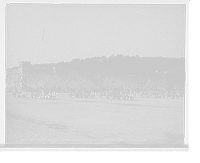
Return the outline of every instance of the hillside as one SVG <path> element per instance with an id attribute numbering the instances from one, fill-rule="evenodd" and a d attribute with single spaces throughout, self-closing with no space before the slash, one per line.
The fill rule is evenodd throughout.
<path id="1" fill-rule="evenodd" d="M 53 63 L 49 64 L 37 64 L 32 66 L 36 67 L 34 66 L 47 67 L 51 67 L 55 66 L 62 67 L 64 71 L 68 72 L 70 70 L 76 70 L 80 73 L 91 73 L 96 70 L 103 69 L 107 70 L 106 71 L 106 72 L 119 73 L 138 74 L 145 71 L 149 72 L 158 70 L 157 71 L 163 74 L 166 70 L 167 72 L 180 71 L 184 71 L 185 65 L 185 58 L 176 58 L 154 57 L 139 57 L 138 55 L 134 56 L 124 56 L 121 54 L 117 54 L 119 55 L 112 55 L 108 58 L 104 56 L 100 57 L 95 57 L 83 59 L 74 59 L 70 62 L 62 62 L 54 64 Z"/>

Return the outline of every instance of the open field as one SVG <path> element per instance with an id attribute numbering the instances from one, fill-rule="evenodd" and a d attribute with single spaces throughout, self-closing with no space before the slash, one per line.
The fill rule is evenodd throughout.
<path id="1" fill-rule="evenodd" d="M 6 94 L 6 143 L 9 144 L 90 144 L 100 145 L 107 144 L 121 146 L 143 144 L 155 145 L 153 144 L 164 145 L 179 145 L 184 144 L 184 99 L 146 99 L 136 98 L 135 101 L 122 101 L 101 99 L 97 98 L 93 99 L 74 99 L 69 97 L 68 94 L 58 94 L 57 100 L 48 100 L 25 98 L 16 98 L 12 97 L 12 94 Z"/>

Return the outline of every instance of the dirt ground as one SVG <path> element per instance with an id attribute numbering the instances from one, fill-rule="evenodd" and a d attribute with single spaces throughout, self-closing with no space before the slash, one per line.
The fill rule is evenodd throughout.
<path id="1" fill-rule="evenodd" d="M 184 99 L 144 99 L 136 98 L 135 101 L 122 101 L 101 99 L 97 98 L 93 99 L 74 99 L 69 97 L 68 94 L 59 94 L 56 100 L 48 100 L 25 98 L 18 98 L 12 97 L 12 94 L 6 94 L 6 144 L 84 144 L 89 145 L 93 144 L 100 145 L 117 145 L 121 146 L 142 144 L 157 145 L 169 145 L 184 144 Z"/>

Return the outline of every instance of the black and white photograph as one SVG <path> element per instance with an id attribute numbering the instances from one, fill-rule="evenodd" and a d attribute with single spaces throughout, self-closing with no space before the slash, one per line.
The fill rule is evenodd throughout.
<path id="1" fill-rule="evenodd" d="M 5 73 L 5 145 L 13 147 L 29 147 L 100 148 L 187 148 L 188 144 L 186 140 L 186 109 L 187 47 L 187 17 L 186 4 L 90 4 L 10 3 L 6 5 L 6 24 Z"/>

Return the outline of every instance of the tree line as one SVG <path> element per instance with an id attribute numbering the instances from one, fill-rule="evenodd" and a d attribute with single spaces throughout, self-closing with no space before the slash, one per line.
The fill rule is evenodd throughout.
<path id="1" fill-rule="evenodd" d="M 93 73 L 91 72 L 101 69 L 105 69 L 107 73 L 108 72 L 117 73 L 125 73 L 134 75 L 135 74 L 139 74 L 144 71 L 157 71 L 162 74 L 166 71 L 168 72 L 172 72 L 173 70 L 182 69 L 184 72 L 185 64 L 185 59 L 183 58 L 177 58 L 155 57 L 139 57 L 138 55 L 134 56 L 132 56 L 119 54 L 115 55 L 113 54 L 109 57 L 104 56 L 100 57 L 96 57 L 81 59 L 74 59 L 70 62 L 61 62 L 54 64 L 53 63 L 49 64 L 37 64 L 32 66 L 37 67 L 48 67 L 50 68 L 54 66 L 63 68 L 63 71 L 67 72 L 71 70 L 75 70 L 79 73 Z"/>
<path id="2" fill-rule="evenodd" d="M 67 73 L 57 73 L 43 72 L 36 74 L 34 73 L 30 74 L 27 80 L 27 86 L 36 89 L 42 87 L 42 88 L 59 87 L 63 90 L 67 90 L 71 89 L 78 90 L 82 89 L 86 87 L 89 89 L 93 87 L 97 90 L 101 91 L 108 90 L 113 90 L 117 89 L 121 87 L 131 86 L 138 90 L 142 90 L 146 89 L 151 90 L 155 90 L 159 89 L 160 90 L 164 88 L 173 89 L 178 86 L 181 90 L 184 86 L 183 79 L 184 77 L 175 73 L 164 75 L 160 73 L 153 72 L 149 72 L 145 71 L 137 75 L 132 76 L 126 73 L 107 73 L 105 69 L 101 69 L 92 72 L 91 74 L 82 74 L 75 70 L 71 70 Z M 10 70 L 10 72 L 7 76 L 6 83 L 6 87 L 18 86 L 18 80 L 22 74 L 16 70 Z"/>
<path id="3" fill-rule="evenodd" d="M 177 87 L 181 89 L 184 87 L 184 76 L 175 72 L 169 73 L 165 75 L 155 72 L 144 71 L 137 75 L 130 75 L 126 73 L 117 73 L 119 74 L 108 72 L 104 69 L 100 69 L 92 72 L 93 73 L 86 74 L 78 73 L 78 70 L 71 70 L 67 73 L 56 73 L 58 74 L 43 72 L 44 73 L 32 74 L 30 75 L 27 82 L 27 85 L 32 88 L 45 87 L 47 88 L 52 87 L 60 87 L 66 90 L 73 89 L 78 90 L 82 89 L 86 87 L 90 89 L 92 87 L 98 90 L 113 90 L 117 88 L 123 87 L 130 86 L 134 87 L 134 89 L 142 90 L 146 89 L 151 90 L 155 90 L 159 89 L 160 90 L 164 88 L 173 89 Z"/>
<path id="4" fill-rule="evenodd" d="M 100 57 L 94 57 L 82 59 L 77 58 L 69 62 L 64 62 L 44 64 L 32 64 L 29 62 L 24 62 L 20 65 L 6 70 L 6 86 L 7 88 L 15 86 L 18 81 L 19 83 L 19 77 L 23 74 L 25 80 L 28 88 L 47 87 L 55 87 L 62 91 L 66 91 L 72 89 L 99 89 L 118 88 L 127 86 L 128 87 L 132 87 L 136 89 L 184 89 L 185 83 L 185 57 L 177 58 L 157 57 L 153 57 L 125 56 L 120 54 L 118 55 L 112 55 L 109 57 L 102 56 Z"/>
<path id="5" fill-rule="evenodd" d="M 102 69 L 94 71 L 90 74 L 82 74 L 77 72 L 79 71 L 75 70 L 71 70 L 67 73 L 57 73 L 57 74 L 45 72 L 36 74 L 30 74 L 26 85 L 32 88 L 45 87 L 47 88 L 52 87 L 60 87 L 64 89 L 65 90 L 73 89 L 78 90 L 82 89 L 86 87 L 89 89 L 93 87 L 97 90 L 113 90 L 117 88 L 124 87 L 128 86 L 128 87 L 132 86 L 136 89 L 147 89 L 145 88 L 152 89 L 160 89 L 168 87 L 167 83 L 164 76 L 161 74 L 155 72 L 147 73 L 142 74 L 138 76 L 130 76 L 129 74 L 125 73 L 121 73 L 117 74 L 113 73 L 106 73 L 105 69 Z"/>

